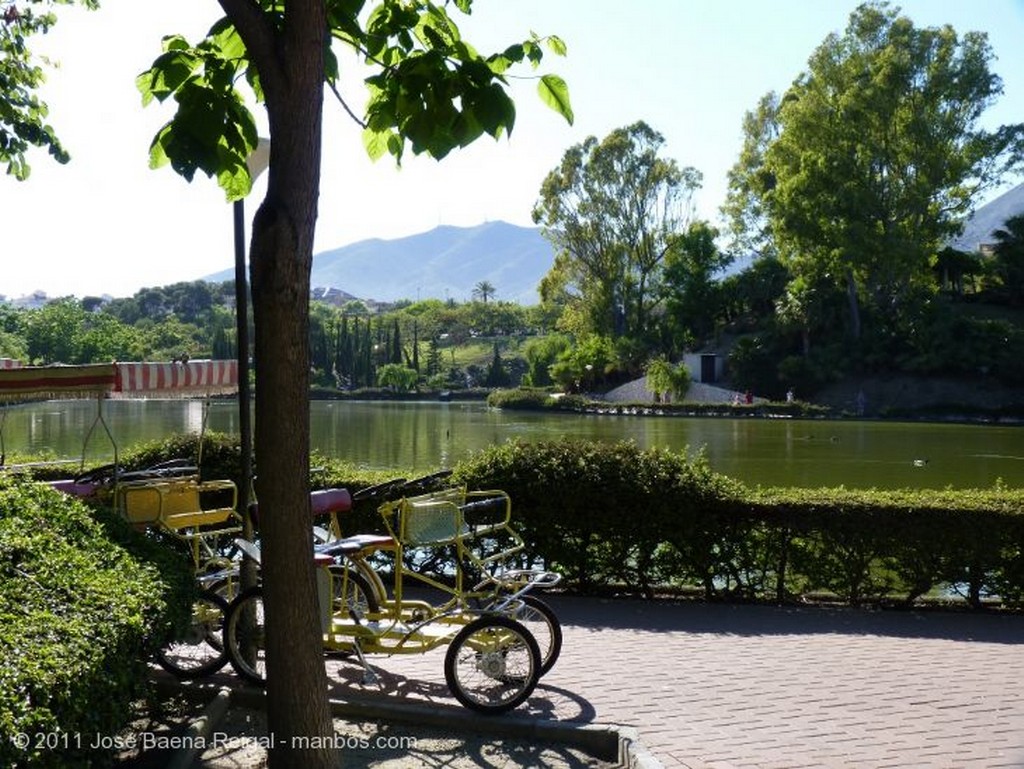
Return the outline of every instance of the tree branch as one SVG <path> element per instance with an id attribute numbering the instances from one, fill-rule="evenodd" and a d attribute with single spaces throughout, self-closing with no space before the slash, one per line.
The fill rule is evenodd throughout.
<path id="1" fill-rule="evenodd" d="M 275 31 L 267 16 L 255 0 L 218 0 L 223 11 L 235 27 L 242 39 L 250 58 L 255 65 L 265 89 L 284 85 L 284 73 L 277 56 L 277 39 Z"/>
<path id="2" fill-rule="evenodd" d="M 328 86 L 342 107 L 351 118 L 355 122 L 364 130 L 367 126 L 366 122 L 359 118 L 349 106 L 341 95 L 334 82 L 328 82 Z"/>

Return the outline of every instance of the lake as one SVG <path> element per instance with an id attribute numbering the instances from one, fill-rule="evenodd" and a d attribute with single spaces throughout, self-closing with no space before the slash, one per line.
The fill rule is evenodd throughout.
<path id="1" fill-rule="evenodd" d="M 844 485 L 850 488 L 954 488 L 991 487 L 998 479 L 1015 488 L 1024 480 L 1024 430 L 1013 426 L 779 419 L 584 415 L 493 410 L 480 403 L 315 401 L 311 403 L 312 448 L 368 468 L 412 472 L 447 467 L 488 446 L 511 440 L 554 441 L 566 438 L 607 441 L 632 440 L 640 446 L 705 452 L 713 469 L 750 484 L 815 487 Z M 201 401 L 163 400 L 104 400 L 99 423 L 96 401 L 54 401 L 9 406 L 2 411 L 2 448 L 7 454 L 48 452 L 52 457 L 80 459 L 86 434 L 93 428 L 85 453 L 90 462 L 110 462 L 113 453 L 105 433 L 108 428 L 121 452 L 132 445 L 202 428 L 205 407 Z M 227 400 L 209 403 L 207 429 L 234 434 L 238 431 L 236 405 Z"/>

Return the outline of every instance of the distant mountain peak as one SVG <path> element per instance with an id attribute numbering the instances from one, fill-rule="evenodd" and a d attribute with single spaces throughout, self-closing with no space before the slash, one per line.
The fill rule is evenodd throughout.
<path id="1" fill-rule="evenodd" d="M 495 299 L 531 305 L 539 301 L 537 287 L 554 262 L 554 250 L 537 228 L 524 227 L 497 220 L 470 227 L 442 225 L 423 233 L 389 240 L 373 238 L 313 255 L 311 286 L 330 287 L 353 298 L 385 302 L 434 298 L 464 301 L 471 299 L 474 287 L 485 280 L 496 288 Z M 210 282 L 233 279 L 233 269 L 204 278 Z"/>
<path id="2" fill-rule="evenodd" d="M 313 274 L 318 284 L 335 286 L 362 298 L 380 301 L 412 300 L 429 298 L 467 300 L 472 298 L 473 287 L 485 280 L 495 286 L 497 299 L 533 304 L 538 302 L 537 285 L 553 264 L 553 249 L 536 228 L 519 227 L 499 220 L 471 227 L 443 225 L 426 232 L 393 240 L 366 241 L 315 255 L 313 262 Z"/>
<path id="3" fill-rule="evenodd" d="M 962 234 L 953 240 L 950 245 L 955 249 L 966 252 L 977 252 L 985 245 L 991 244 L 994 240 L 993 233 L 997 230 L 1002 229 L 1007 219 L 1024 213 L 1024 182 L 977 209 L 967 221 Z"/>

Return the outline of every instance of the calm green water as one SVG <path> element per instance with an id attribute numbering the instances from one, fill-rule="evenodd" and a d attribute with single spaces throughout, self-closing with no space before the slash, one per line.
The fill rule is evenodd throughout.
<path id="1" fill-rule="evenodd" d="M 1024 429 L 1012 427 L 873 422 L 598 416 L 491 411 L 481 404 L 346 402 L 312 402 L 312 446 L 327 455 L 346 459 L 369 468 L 426 471 L 450 465 L 489 445 L 513 439 L 537 441 L 567 438 L 609 441 L 628 439 L 643 447 L 704 450 L 713 469 L 751 484 L 867 488 L 951 488 L 988 487 L 1000 479 L 1014 488 L 1024 483 Z M 112 454 L 103 424 L 95 424 L 98 404 L 88 401 L 58 401 L 7 407 L 3 412 L 3 447 L 8 454 L 50 452 L 54 457 L 81 458 L 84 438 L 92 425 L 93 432 L 85 452 L 92 461 L 109 461 Z M 122 451 L 133 444 L 202 428 L 203 404 L 199 401 L 104 401 L 102 409 L 104 421 Z M 237 434 L 237 413 L 231 401 L 210 404 L 207 429 Z"/>

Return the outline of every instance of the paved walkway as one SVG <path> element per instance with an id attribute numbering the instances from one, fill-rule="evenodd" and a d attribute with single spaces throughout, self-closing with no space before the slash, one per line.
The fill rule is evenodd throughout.
<path id="1" fill-rule="evenodd" d="M 799 767 L 877 769 L 888 767 L 968 769 L 1024 768 L 1024 617 L 951 613 L 722 605 L 558 597 L 550 599 L 564 625 L 562 657 L 518 714 L 553 720 L 637 727 L 642 743 L 664 766 L 697 769 L 795 769 Z M 356 691 L 375 700 L 377 693 L 391 701 L 428 702 L 440 707 L 456 705 L 444 684 L 442 651 L 419 656 L 370 659 L 382 676 L 377 686 L 362 686 L 360 669 L 348 662 L 329 662 L 329 676 L 336 683 L 331 695 L 346 700 Z"/>

